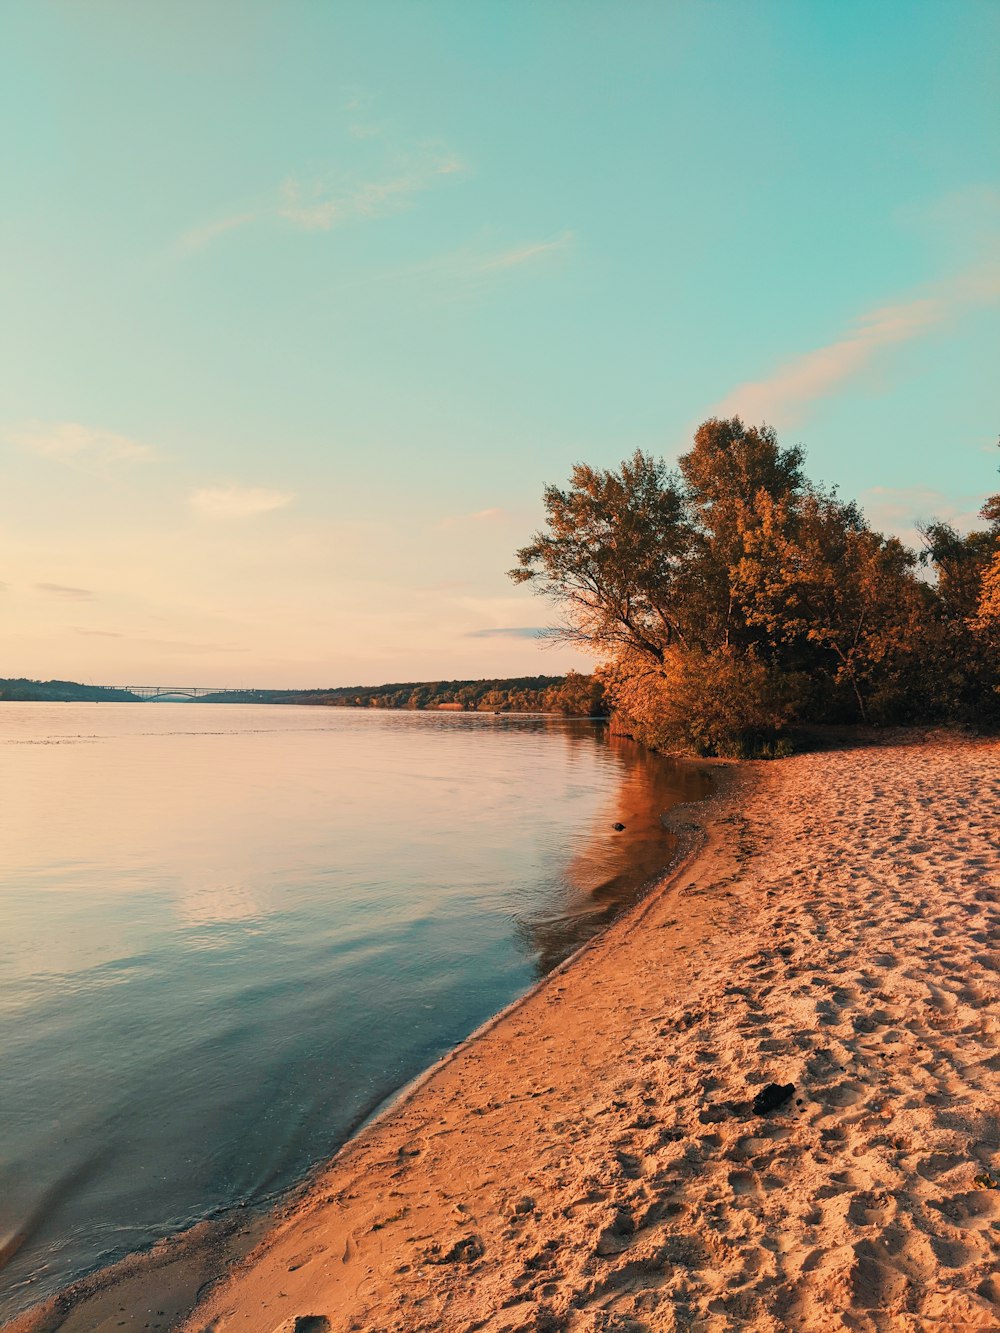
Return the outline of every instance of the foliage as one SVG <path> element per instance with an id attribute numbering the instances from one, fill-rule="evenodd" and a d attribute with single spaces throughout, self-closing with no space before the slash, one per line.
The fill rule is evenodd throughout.
<path id="1" fill-rule="evenodd" d="M 723 647 L 710 654 L 671 648 L 658 669 L 625 654 L 600 671 L 620 729 L 653 749 L 743 757 L 774 746 L 794 711 L 794 681 L 751 655 L 739 655 L 731 648 Z"/>
<path id="2" fill-rule="evenodd" d="M 604 716 L 607 710 L 602 683 L 597 678 L 570 671 L 565 677 L 538 676 L 518 678 L 463 681 L 401 683 L 370 687 L 347 687 L 302 691 L 246 691 L 219 696 L 217 701 L 304 704 L 329 706 L 418 710 L 451 709 L 469 711 L 526 713 L 531 712 L 555 713 L 570 716 Z"/>
<path id="3" fill-rule="evenodd" d="M 684 564 L 694 534 L 686 518 L 682 494 L 663 463 L 638 452 L 616 474 L 579 465 L 573 469 L 571 488 L 565 491 L 550 485 L 543 493 L 549 531 L 536 533 L 532 543 L 517 553 L 519 566 L 510 573 L 516 583 L 544 577 L 547 591 L 566 608 L 568 618 L 561 631 L 564 638 L 608 651 L 630 649 L 661 663 L 665 649 L 675 640 L 684 641 Z"/>
<path id="4" fill-rule="evenodd" d="M 513 581 L 530 583 L 557 603 L 566 617 L 560 633 L 592 650 L 620 723 L 651 745 L 717 754 L 774 751 L 791 722 L 844 721 L 988 720 L 996 710 L 1000 624 L 1000 497 L 993 497 L 981 511 L 990 528 L 962 536 L 942 522 L 925 527 L 923 561 L 934 577 L 921 577 L 917 555 L 899 540 L 873 531 L 858 507 L 806 478 L 802 449 L 781 447 L 773 430 L 733 419 L 705 421 L 673 472 L 662 461 L 638 452 L 615 472 L 577 465 L 567 489 L 545 488 L 546 527 L 518 552 Z"/>
<path id="5" fill-rule="evenodd" d="M 988 498 L 979 513 L 988 526 L 962 535 L 943 521 L 927 524 L 920 530 L 924 545 L 920 561 L 933 571 L 935 585 L 935 616 L 925 625 L 922 648 L 923 673 L 932 699 L 941 703 L 948 718 L 971 724 L 991 723 L 1000 720 L 1000 494 Z"/>
<path id="6" fill-rule="evenodd" d="M 126 690 L 111 687 L 93 686 L 70 681 L 54 680 L 43 682 L 26 678 L 0 678 L 0 701 L 60 701 L 105 702 L 137 701 L 137 696 Z"/>
<path id="7" fill-rule="evenodd" d="M 985 571 L 983 576 L 980 601 L 977 610 L 976 624 L 982 631 L 996 635 L 1000 629 L 1000 550 L 998 550 L 990 565 Z"/>
<path id="8" fill-rule="evenodd" d="M 393 684 L 373 687 L 343 687 L 303 691 L 252 690 L 226 691 L 201 697 L 191 702 L 301 704 L 398 709 L 451 709 L 503 713 L 542 713 L 592 717 L 606 716 L 608 707 L 603 684 L 598 677 L 570 671 L 565 677 L 538 676 L 508 679 Z M 140 701 L 140 696 L 125 690 L 60 681 L 39 682 L 25 679 L 0 679 L 0 700 Z"/>

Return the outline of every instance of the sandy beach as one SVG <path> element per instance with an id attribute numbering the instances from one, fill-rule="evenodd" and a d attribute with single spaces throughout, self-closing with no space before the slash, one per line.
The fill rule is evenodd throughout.
<path id="1" fill-rule="evenodd" d="M 653 895 L 433 1072 L 345 1149 L 286 1206 L 254 1250 L 214 1284 L 227 1250 L 193 1246 L 201 1302 L 182 1318 L 186 1290 L 171 1305 L 143 1264 L 124 1281 L 93 1282 L 10 1327 L 70 1333 L 93 1329 L 182 1327 L 188 1333 L 430 1332 L 639 1333 L 667 1330 L 954 1330 L 1000 1328 L 1000 1065 L 997 969 L 1000 962 L 1000 742 L 931 734 L 898 736 L 767 764 L 720 765 L 718 795 L 680 812 L 691 855 Z M 792 1091 L 769 1112 L 753 1101 L 771 1083 Z"/>

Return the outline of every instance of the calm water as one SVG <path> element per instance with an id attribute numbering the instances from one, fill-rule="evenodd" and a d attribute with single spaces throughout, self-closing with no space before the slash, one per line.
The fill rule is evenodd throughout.
<path id="1" fill-rule="evenodd" d="M 658 818 L 671 804 L 703 795 L 706 781 L 697 769 L 655 759 L 587 722 L 237 705 L 4 703 L 0 716 L 0 1238 L 23 1233 L 24 1243 L 0 1274 L 0 1317 L 8 1316 L 97 1265 L 234 1204 L 266 1200 L 334 1151 L 376 1105 L 532 983 L 634 897 L 670 856 L 671 843 Z"/>

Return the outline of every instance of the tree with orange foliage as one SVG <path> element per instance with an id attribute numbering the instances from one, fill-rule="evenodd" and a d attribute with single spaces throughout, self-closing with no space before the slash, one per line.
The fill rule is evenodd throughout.
<path id="1" fill-rule="evenodd" d="M 1000 578 L 994 567 L 1000 542 L 1000 502 L 984 511 L 991 531 L 962 537 L 943 523 L 925 529 L 926 561 L 935 567 L 934 585 L 916 577 L 917 556 L 897 539 L 873 531 L 857 506 L 807 481 L 800 448 L 782 448 L 773 430 L 733 419 L 705 421 L 674 473 L 661 461 L 639 452 L 615 471 L 577 465 L 566 490 L 551 486 L 544 492 L 547 526 L 519 551 L 511 577 L 553 598 L 565 614 L 560 634 L 592 651 L 603 662 L 598 673 L 623 724 L 652 745 L 711 753 L 771 752 L 789 721 L 906 721 L 966 716 L 992 690 L 990 669 L 978 665 L 971 637 L 995 622 Z"/>

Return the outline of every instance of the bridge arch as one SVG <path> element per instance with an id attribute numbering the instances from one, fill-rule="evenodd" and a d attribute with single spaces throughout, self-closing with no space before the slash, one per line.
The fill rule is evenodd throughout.
<path id="1" fill-rule="evenodd" d="M 168 700 L 192 700 L 238 693 L 234 688 L 183 686 L 166 686 L 129 685 L 121 687 L 143 701 Z"/>

